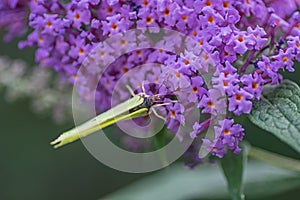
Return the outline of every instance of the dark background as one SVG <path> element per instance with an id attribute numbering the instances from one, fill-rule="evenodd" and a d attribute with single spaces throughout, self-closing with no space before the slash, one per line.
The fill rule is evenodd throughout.
<path id="1" fill-rule="evenodd" d="M 3 89 L 0 93 L 0 155 L 1 159 L 0 164 L 0 199 L 41 199 L 45 200 L 50 199 L 54 199 L 58 200 L 63 199 L 92 199 L 99 199 L 104 195 L 110 193 L 139 179 L 152 174 L 133 174 L 123 173 L 109 168 L 92 157 L 83 146 L 80 141 L 68 146 L 55 151 L 48 143 L 61 132 L 73 126 L 72 118 L 69 122 L 62 125 L 58 125 L 53 122 L 50 116 L 45 115 L 41 116 L 32 112 L 30 108 L 30 99 L 19 100 L 15 102 L 11 103 L 6 102 L 3 97 Z M 244 117 L 245 123 L 246 135 L 252 144 L 286 155 L 298 158 L 300 157 L 291 149 L 277 140 L 276 138 L 254 126 Z M 16 48 L 17 41 L 8 44 L 0 43 L 0 55 L 7 55 L 12 58 L 22 58 L 32 65 L 34 62 L 34 53 L 32 49 L 21 51 Z M 269 199 L 298 199 L 300 192 L 300 187 L 296 190 L 290 191 L 286 193 Z M 297 73 L 289 74 L 288 77 L 299 84 L 299 69 Z"/>

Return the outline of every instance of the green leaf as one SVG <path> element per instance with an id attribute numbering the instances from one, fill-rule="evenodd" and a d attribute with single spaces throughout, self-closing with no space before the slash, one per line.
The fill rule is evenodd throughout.
<path id="1" fill-rule="evenodd" d="M 253 102 L 253 106 L 251 114 L 249 115 L 249 119 L 255 124 L 261 128 L 273 134 L 281 140 L 289 145 L 293 148 L 300 153 L 300 90 L 299 86 L 295 83 L 289 80 L 284 80 L 281 85 L 273 86 L 268 86 L 264 88 L 263 92 L 263 96 L 261 100 Z"/>
<path id="2" fill-rule="evenodd" d="M 239 154 L 235 154 L 231 151 L 228 152 L 220 161 L 222 169 L 227 181 L 228 189 L 233 200 L 241 200 L 245 199 L 243 192 L 243 178 L 244 166 L 246 165 L 247 159 L 247 152 L 248 148 L 244 144 L 245 148 L 241 148 L 244 150 Z"/>
<path id="3" fill-rule="evenodd" d="M 182 164 L 175 164 L 166 169 L 135 182 L 132 184 L 122 189 L 103 198 L 107 200 L 116 200 L 120 199 L 124 200 L 157 199 L 169 200 L 198 199 L 229 199 L 229 195 L 226 186 L 226 181 L 219 168 L 218 165 L 203 165 L 193 170 L 185 169 Z M 282 193 L 296 188 L 300 186 L 300 175 L 292 171 L 280 168 L 261 162 L 253 161 L 249 162 L 245 171 L 245 179 L 244 181 L 245 193 L 248 199 L 252 199 L 257 197 L 270 196 Z"/>

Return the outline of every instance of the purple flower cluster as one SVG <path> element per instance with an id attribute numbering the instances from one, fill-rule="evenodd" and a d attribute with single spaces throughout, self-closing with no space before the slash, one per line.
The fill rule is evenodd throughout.
<path id="1" fill-rule="evenodd" d="M 234 123 L 233 119 L 224 119 L 226 120 L 219 121 L 219 125 L 215 127 L 215 137 L 213 141 L 211 141 L 207 139 L 203 139 L 203 143 L 204 145 L 207 149 L 211 149 L 211 153 L 219 157 L 223 157 L 223 156 L 226 152 L 226 147 L 231 150 L 235 153 L 239 153 L 241 150 L 238 146 L 238 142 L 242 140 L 244 135 L 244 130 L 241 125 L 237 124 L 232 124 Z"/>
<path id="2" fill-rule="evenodd" d="M 25 34 L 27 25 L 26 26 L 27 5 L 29 1 L 30 0 L 1 0 L 0 5 L 0 29 L 6 31 L 6 35 L 4 37 L 4 41 L 8 42 L 14 38 L 14 37 L 23 35 Z"/>
<path id="3" fill-rule="evenodd" d="M 190 137 L 195 138 L 213 124 L 215 134 L 213 140 L 203 139 L 204 147 L 213 154 L 222 157 L 228 149 L 240 153 L 238 142 L 243 139 L 244 129 L 233 121 L 230 116 L 250 113 L 253 99 L 260 99 L 262 88 L 265 84 L 278 84 L 283 79 L 279 72 L 283 70 L 294 72 L 293 61 L 300 61 L 300 0 L 279 1 L 281 0 L 166 0 L 162 1 L 134 0 L 127 1 L 109 0 L 73 0 L 68 3 L 62 3 L 57 0 L 52 1 L 40 0 L 29 2 L 30 11 L 29 24 L 33 31 L 26 40 L 19 44 L 20 48 L 28 46 L 37 46 L 36 61 L 43 66 L 50 66 L 54 69 L 64 78 L 73 83 L 80 78 L 77 73 L 81 65 L 87 62 L 81 73 L 88 77 L 80 80 L 83 84 L 78 90 L 83 99 L 87 100 L 91 98 L 91 90 L 96 89 L 96 104 L 99 109 L 106 109 L 110 107 L 110 98 L 114 88 L 120 79 L 138 66 L 150 63 L 160 64 L 165 67 L 152 67 L 148 70 L 140 70 L 130 76 L 121 85 L 129 83 L 141 91 L 141 83 L 146 79 L 146 91 L 150 94 L 161 94 L 166 95 L 171 90 L 185 103 L 196 103 L 203 113 L 209 116 L 204 122 L 195 121 Z M 154 48 L 144 48 L 149 46 L 145 35 L 125 37 L 119 37 L 109 44 L 103 41 L 134 28 L 143 29 L 151 27 L 150 34 L 160 33 L 160 28 L 177 31 L 191 38 L 193 43 L 178 37 L 161 34 L 161 38 L 155 42 Z M 166 124 L 169 129 L 175 132 L 181 124 L 185 123 L 185 107 L 176 103 L 166 107 Z M 128 97 L 127 93 L 118 92 L 121 101 Z M 103 65 L 110 65 L 105 70 L 98 66 Z M 185 49 L 180 48 L 184 41 Z M 102 78 L 97 82 L 99 73 Z M 172 98 L 165 98 L 166 103 Z M 226 117 L 219 119 L 220 114 Z M 160 87 L 163 82 L 166 87 Z M 179 54 L 173 53 L 181 50 Z M 212 75 L 207 79 L 208 74 Z"/>

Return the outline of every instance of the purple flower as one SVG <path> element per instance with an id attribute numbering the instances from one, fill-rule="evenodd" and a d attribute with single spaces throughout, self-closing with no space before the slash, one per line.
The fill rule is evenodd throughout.
<path id="1" fill-rule="evenodd" d="M 246 46 L 250 43 L 252 45 L 253 45 L 253 41 L 251 41 L 249 36 L 247 35 L 245 31 L 241 31 L 236 33 L 227 44 L 232 50 L 230 51 L 234 51 L 234 52 L 239 54 L 243 54 L 248 50 L 248 46 Z"/>
<path id="2" fill-rule="evenodd" d="M 235 89 L 236 91 L 239 87 L 238 83 L 240 82 L 239 78 L 237 73 L 233 74 L 228 74 L 225 72 L 217 73 L 219 72 L 215 73 L 213 79 L 212 77 L 212 82 L 214 86 L 214 88 L 218 89 L 220 91 L 225 94 L 231 95 L 235 93 Z"/>
<path id="3" fill-rule="evenodd" d="M 232 124 L 234 123 L 233 119 L 225 119 L 221 121 L 219 121 L 219 125 L 214 127 L 215 133 L 215 137 L 213 141 L 213 142 L 208 139 L 203 139 L 203 144 L 206 150 L 211 152 L 212 154 L 222 158 L 227 151 L 226 147 L 231 150 L 235 153 L 240 153 L 241 149 L 238 146 L 238 142 L 242 140 L 244 136 L 244 130 L 241 125 L 237 124 Z"/>
<path id="4" fill-rule="evenodd" d="M 124 18 L 120 16 L 122 15 L 119 14 L 109 17 L 106 18 L 108 22 L 104 21 L 103 22 L 103 34 L 106 35 L 106 34 L 110 35 L 110 36 L 120 32 L 123 32 L 129 29 L 133 23 L 125 18 Z"/>
<path id="5" fill-rule="evenodd" d="M 190 134 L 191 139 L 192 138 L 196 138 L 201 131 L 202 127 L 200 123 L 196 122 L 195 122 L 193 126 L 193 130 Z"/>
<path id="6" fill-rule="evenodd" d="M 214 140 L 213 142 L 208 139 L 204 139 L 206 138 L 202 139 L 203 143 L 205 149 L 211 153 L 212 155 L 216 155 L 218 157 L 222 158 L 227 151 L 225 148 L 225 146 L 222 142 L 221 140 Z"/>
<path id="7" fill-rule="evenodd" d="M 228 110 L 232 112 L 236 115 L 242 115 L 240 114 L 245 113 L 249 114 L 251 110 L 252 106 L 252 102 L 250 101 L 253 97 L 253 95 L 247 92 L 242 88 L 239 88 L 230 98 L 229 96 L 228 102 L 229 100 Z"/>
<path id="8" fill-rule="evenodd" d="M 172 91 L 174 91 L 189 87 L 189 85 L 190 85 L 188 76 L 184 75 L 181 71 L 181 69 L 175 69 L 175 70 L 171 68 L 163 68 L 163 69 L 162 73 L 165 74 L 166 77 L 168 77 L 167 82 L 166 84 L 169 86 Z M 178 63 L 174 63 L 174 65 L 178 67 Z"/>
<path id="9" fill-rule="evenodd" d="M 72 10 L 69 10 L 67 15 L 66 18 L 72 22 L 72 26 L 77 29 L 80 30 L 81 30 L 81 26 L 84 24 L 85 25 L 89 24 L 91 19 L 91 12 L 87 9 L 76 9 Z"/>
<path id="10" fill-rule="evenodd" d="M 269 58 L 265 56 L 262 56 L 262 60 L 257 62 L 256 66 L 261 70 L 264 72 L 263 76 L 271 78 L 270 84 L 277 84 L 281 81 L 282 77 L 278 72 L 277 74 L 278 69 L 277 66 L 270 62 Z"/>
<path id="11" fill-rule="evenodd" d="M 187 33 L 189 29 L 190 28 L 195 27 L 197 22 L 195 14 L 192 9 L 190 9 L 183 7 L 178 7 L 173 11 L 174 13 L 174 19 L 176 22 L 175 26 L 180 32 Z"/>
<path id="12" fill-rule="evenodd" d="M 193 126 L 193 130 L 190 134 L 190 137 L 194 139 L 195 138 L 197 138 L 199 134 L 209 127 L 210 124 L 212 120 L 212 118 L 209 118 L 207 119 L 203 122 L 201 123 L 195 122 Z"/>
<path id="13" fill-rule="evenodd" d="M 206 113 L 214 115 L 218 115 L 224 113 L 226 107 L 226 103 L 223 95 L 222 92 L 216 89 L 210 89 L 207 94 L 202 97 L 198 105 L 199 108 L 202 108 L 202 113 Z"/>
<path id="14" fill-rule="evenodd" d="M 295 59 L 298 61 L 300 61 L 300 40 L 299 36 L 291 36 L 287 37 L 287 43 L 289 48 L 292 49 L 294 56 L 295 54 Z"/>
<path id="15" fill-rule="evenodd" d="M 225 11 L 225 21 L 230 24 L 234 24 L 238 23 L 241 17 L 236 9 L 230 8 L 229 9 L 229 5 L 228 1 L 223 1 L 223 3 L 222 4 Z"/>
<path id="16" fill-rule="evenodd" d="M 188 95 L 188 100 L 191 102 L 197 102 L 199 98 L 200 100 L 202 97 L 207 91 L 203 86 L 204 82 L 202 78 L 199 76 L 196 77 L 192 77 L 191 80 L 191 86 L 190 88 L 191 90 Z"/>
<path id="17" fill-rule="evenodd" d="M 294 62 L 293 61 L 294 58 L 293 51 L 291 48 L 289 48 L 285 51 L 281 49 L 278 54 L 278 55 L 272 57 L 276 60 L 275 62 L 279 69 L 280 68 L 286 68 L 289 72 L 293 72 L 296 70 L 293 67 Z"/>
<path id="18" fill-rule="evenodd" d="M 214 10 L 213 8 L 207 6 L 203 8 L 202 11 L 204 15 L 200 17 L 200 20 L 203 24 L 203 26 L 221 25 L 223 25 L 225 21 L 223 16 Z"/>
<path id="19" fill-rule="evenodd" d="M 174 132 L 175 133 L 177 133 L 178 130 L 180 125 L 184 125 L 185 121 L 185 119 L 183 115 L 183 106 L 178 103 L 173 104 L 175 105 L 169 106 L 167 107 L 168 111 L 167 120 L 167 128 Z"/>
<path id="20" fill-rule="evenodd" d="M 225 61 L 225 66 L 221 64 L 217 65 L 217 67 L 218 71 L 224 73 L 225 75 L 225 76 L 229 74 L 233 75 L 234 74 L 238 71 L 237 70 L 234 66 L 233 67 L 229 61 Z"/>
<path id="21" fill-rule="evenodd" d="M 167 26 L 165 27 L 170 27 L 170 28 L 174 26 L 176 22 L 176 18 L 175 15 L 174 10 L 179 9 L 178 4 L 175 3 L 170 1 L 158 1 L 157 3 L 159 4 L 158 9 L 158 14 L 160 23 L 161 22 L 165 22 L 163 23 Z"/>
<path id="22" fill-rule="evenodd" d="M 61 20 L 59 19 L 57 14 L 44 14 L 44 19 L 42 20 L 41 21 L 40 27 L 44 27 L 43 28 L 42 34 L 51 34 L 56 35 L 60 32 L 62 28 L 61 24 L 62 24 Z"/>
<path id="23" fill-rule="evenodd" d="M 266 36 L 266 33 L 262 27 L 256 26 L 255 29 L 252 29 L 252 27 L 248 27 L 247 29 L 247 33 L 251 36 L 249 36 L 251 41 L 252 40 L 251 44 L 251 48 L 256 50 L 260 50 L 264 46 L 267 41 L 267 38 L 263 37 Z"/>
<path id="24" fill-rule="evenodd" d="M 69 48 L 69 44 L 66 42 L 65 41 L 63 36 L 59 36 L 56 38 L 56 42 L 55 49 L 61 54 L 65 54 Z"/>
<path id="25" fill-rule="evenodd" d="M 83 39 L 76 38 L 78 39 L 74 39 L 74 42 L 72 46 L 70 46 L 69 56 L 75 59 L 78 59 L 79 62 L 82 62 L 86 55 L 88 54 L 91 47 L 88 43 L 87 45 Z M 75 42 L 76 40 L 76 44 Z"/>
<path id="26" fill-rule="evenodd" d="M 157 27 L 158 28 L 159 26 L 156 21 L 157 21 L 158 17 L 156 14 L 156 13 L 149 12 L 149 10 L 145 9 L 141 9 L 139 12 L 138 17 L 141 19 L 137 21 L 137 28 L 153 27 Z"/>
<path id="27" fill-rule="evenodd" d="M 262 86 L 263 86 L 265 81 L 262 79 L 261 75 L 255 72 L 254 74 L 246 74 L 241 77 L 241 82 L 246 86 L 243 89 L 249 93 L 253 95 L 259 100 L 262 92 Z"/>

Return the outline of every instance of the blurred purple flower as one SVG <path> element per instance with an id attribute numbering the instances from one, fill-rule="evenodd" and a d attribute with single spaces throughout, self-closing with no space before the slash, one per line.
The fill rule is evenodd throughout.
<path id="1" fill-rule="evenodd" d="M 27 5 L 29 1 L 30 0 L 2 0 L 0 3 L 0 29 L 1 29 L 7 32 L 6 33 L 4 37 L 4 41 L 8 42 L 12 40 L 14 37 L 21 36 L 25 34 L 27 30 L 26 21 L 26 16 L 28 8 Z"/>

